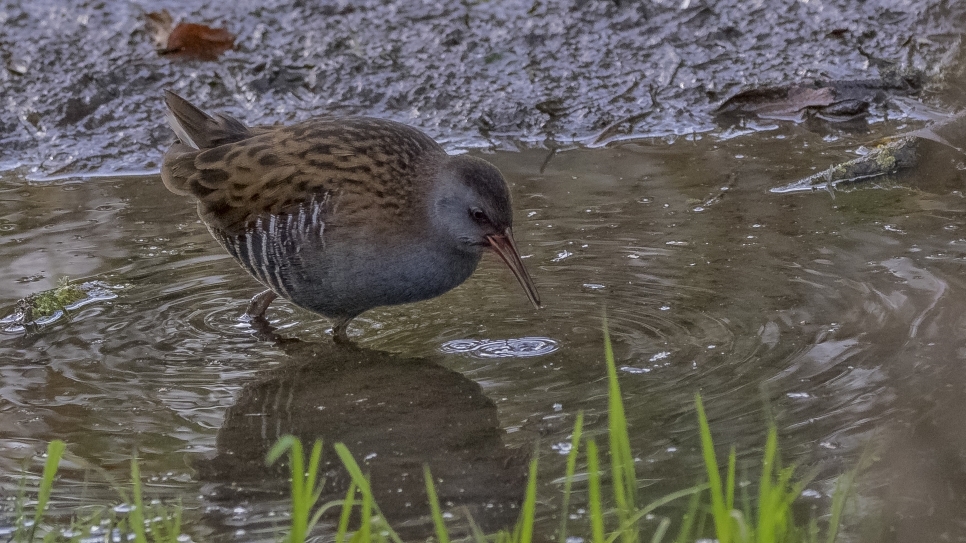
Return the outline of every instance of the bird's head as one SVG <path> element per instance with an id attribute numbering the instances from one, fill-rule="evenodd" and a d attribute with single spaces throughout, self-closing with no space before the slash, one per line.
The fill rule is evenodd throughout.
<path id="1" fill-rule="evenodd" d="M 456 250 L 477 255 L 488 249 L 497 253 L 507 265 L 523 287 L 528 297 L 535 307 L 540 307 L 540 300 L 532 280 L 521 259 L 512 235 L 512 205 L 507 183 L 498 169 L 487 161 L 478 158 L 460 155 L 449 157 L 440 166 L 438 182 L 434 190 L 432 212 L 434 225 L 443 236 Z"/>

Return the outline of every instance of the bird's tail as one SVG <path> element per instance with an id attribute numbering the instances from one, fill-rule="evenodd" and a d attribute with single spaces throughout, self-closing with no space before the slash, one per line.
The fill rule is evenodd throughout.
<path id="1" fill-rule="evenodd" d="M 165 90 L 165 102 L 167 106 L 167 119 L 178 138 L 182 143 L 195 149 L 203 150 L 246 139 L 252 135 L 250 129 L 240 121 L 234 118 L 223 114 L 209 115 L 172 91 Z"/>

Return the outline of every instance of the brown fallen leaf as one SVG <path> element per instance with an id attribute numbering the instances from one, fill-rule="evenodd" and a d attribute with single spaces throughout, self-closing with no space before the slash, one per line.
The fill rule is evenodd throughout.
<path id="1" fill-rule="evenodd" d="M 149 34 L 157 45 L 159 54 L 173 58 L 213 61 L 218 59 L 220 55 L 234 47 L 235 36 L 226 29 L 222 28 L 214 28 L 201 24 L 181 22 L 174 26 L 172 17 L 166 9 L 159 12 L 147 13 L 145 27 Z"/>
<path id="2" fill-rule="evenodd" d="M 168 38 L 167 45 L 164 49 L 159 50 L 160 55 L 169 55 L 182 58 L 213 61 L 226 51 L 233 49 L 235 36 L 223 28 L 213 28 L 199 24 L 182 22 L 175 26 Z"/>

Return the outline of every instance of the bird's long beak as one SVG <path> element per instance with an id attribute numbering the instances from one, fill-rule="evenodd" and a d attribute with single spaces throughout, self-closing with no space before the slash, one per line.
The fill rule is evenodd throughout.
<path id="1" fill-rule="evenodd" d="M 528 298 L 536 308 L 540 308 L 540 299 L 535 287 L 533 281 L 524 265 L 517 249 L 513 238 L 511 229 L 507 228 L 502 234 L 487 236 L 490 246 L 505 262 L 524 289 Z"/>

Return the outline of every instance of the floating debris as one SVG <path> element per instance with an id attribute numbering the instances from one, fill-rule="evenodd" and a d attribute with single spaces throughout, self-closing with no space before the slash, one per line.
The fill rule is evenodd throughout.
<path id="1" fill-rule="evenodd" d="M 904 136 L 889 139 L 874 148 L 866 155 L 831 167 L 823 171 L 784 186 L 771 189 L 771 193 L 789 193 L 820 190 L 830 190 L 845 184 L 856 183 L 877 177 L 895 173 L 901 170 L 915 167 L 918 163 L 918 148 L 919 138 L 911 136 Z"/>
<path id="2" fill-rule="evenodd" d="M 100 281 L 90 281 L 82 283 L 73 283 L 66 277 L 61 280 L 56 288 L 27 296 L 16 303 L 13 313 L 0 320 L 0 330 L 7 332 L 22 332 L 32 327 L 47 325 L 64 317 L 70 318 L 69 312 L 94 302 L 117 298 L 112 287 Z"/>
<path id="3" fill-rule="evenodd" d="M 922 129 L 885 139 L 863 156 L 831 167 L 823 171 L 786 185 L 770 189 L 774 193 L 789 193 L 820 190 L 831 190 L 842 186 L 896 173 L 919 166 L 921 158 L 920 147 L 924 140 L 934 141 L 966 155 L 966 111 L 946 120 L 934 123 Z"/>

